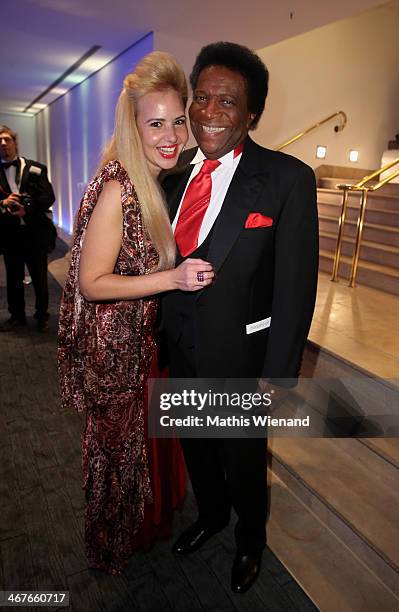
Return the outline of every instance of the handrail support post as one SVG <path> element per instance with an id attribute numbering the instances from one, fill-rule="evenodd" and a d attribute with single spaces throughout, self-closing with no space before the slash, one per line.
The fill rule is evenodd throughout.
<path id="1" fill-rule="evenodd" d="M 342 186 L 343 191 L 343 195 L 341 209 L 341 213 L 339 219 L 338 232 L 336 246 L 335 250 L 333 267 L 331 279 L 332 282 L 337 282 L 338 272 L 340 260 L 343 237 L 344 226 L 346 217 L 348 198 L 348 186 Z"/>
<path id="2" fill-rule="evenodd" d="M 362 190 L 359 213 L 357 223 L 357 227 L 355 245 L 352 261 L 351 271 L 350 278 L 348 286 L 354 288 L 356 285 L 356 279 L 357 271 L 359 260 L 360 252 L 364 221 L 367 200 L 368 192 L 368 188 L 363 188 Z"/>

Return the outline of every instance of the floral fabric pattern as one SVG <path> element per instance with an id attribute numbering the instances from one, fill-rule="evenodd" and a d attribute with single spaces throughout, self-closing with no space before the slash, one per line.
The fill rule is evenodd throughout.
<path id="1" fill-rule="evenodd" d="M 88 302 L 79 291 L 79 276 L 80 254 L 86 230 L 92 213 L 105 184 L 112 179 L 120 182 L 123 223 L 122 246 L 115 265 L 114 273 L 122 275 L 139 275 L 151 273 L 157 265 L 158 257 L 143 227 L 139 204 L 134 188 L 126 172 L 118 161 L 110 161 L 89 185 L 83 198 L 78 215 L 69 273 L 64 289 L 60 312 L 58 357 L 62 406 L 86 412 L 86 426 L 83 438 L 83 459 L 84 487 L 86 496 L 85 533 L 88 558 L 91 566 L 116 574 L 122 571 L 134 547 L 134 538 L 143 520 L 145 503 L 152 501 L 144 428 L 144 392 L 155 347 L 153 332 L 157 309 L 157 300 L 149 298 L 104 302 Z"/>

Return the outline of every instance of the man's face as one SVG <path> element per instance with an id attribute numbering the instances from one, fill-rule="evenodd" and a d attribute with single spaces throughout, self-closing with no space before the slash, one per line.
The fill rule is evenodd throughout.
<path id="1" fill-rule="evenodd" d="M 193 93 L 193 101 L 189 110 L 190 121 L 193 134 L 200 148 L 208 159 L 218 159 L 232 150 L 244 140 L 247 135 L 249 127 L 255 115 L 249 112 L 247 102 L 247 86 L 245 78 L 241 74 L 232 71 L 223 66 L 209 66 L 200 73 L 196 87 Z"/>
<path id="2" fill-rule="evenodd" d="M 17 148 L 16 143 L 9 133 L 3 131 L 0 135 L 0 155 L 3 160 L 7 161 L 11 161 L 16 157 L 17 153 Z"/>

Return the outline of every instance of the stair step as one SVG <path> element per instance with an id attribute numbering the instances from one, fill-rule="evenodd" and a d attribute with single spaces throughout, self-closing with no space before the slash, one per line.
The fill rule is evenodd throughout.
<path id="1" fill-rule="evenodd" d="M 391 232 L 399 235 L 399 228 L 388 226 L 388 225 L 372 223 L 368 223 L 364 222 L 363 229 L 369 228 L 372 229 L 377 229 L 382 231 Z M 330 215 L 321 215 L 319 219 L 326 219 L 330 221 L 337 221 L 337 217 Z M 348 219 L 344 222 L 356 227 L 357 223 L 355 220 Z"/>
<path id="2" fill-rule="evenodd" d="M 302 365 L 302 375 L 308 378 L 316 377 L 323 378 L 354 376 L 353 370 L 372 378 L 376 376 L 388 379 L 390 385 L 398 389 L 399 385 L 398 373 L 399 369 L 395 338 L 398 334 L 392 333 L 392 346 L 385 349 L 383 344 L 378 351 L 369 351 L 368 334 L 361 332 L 362 326 L 359 330 L 355 320 L 359 317 L 359 312 L 355 315 L 351 329 L 357 328 L 356 333 L 349 336 L 347 332 L 336 331 L 335 321 L 324 321 L 323 307 L 319 304 L 316 308 L 316 314 L 312 323 Z M 369 301 L 364 317 L 368 318 L 369 306 L 372 313 L 376 313 L 377 305 L 382 321 L 386 312 L 391 321 L 398 311 L 399 295 L 392 290 L 393 295 L 381 295 L 381 291 L 374 288 L 358 286 L 355 291 L 347 286 L 345 281 L 339 279 L 340 283 L 331 283 L 332 287 L 331 296 L 335 287 L 339 290 L 335 293 L 339 302 L 349 299 L 350 309 L 355 306 L 357 311 L 358 297 L 363 305 L 365 296 Z M 327 274 L 319 271 L 319 279 L 322 285 L 330 281 Z M 350 313 L 347 309 L 345 319 L 349 321 Z M 356 367 L 352 364 L 354 355 L 356 355 Z"/>
<path id="3" fill-rule="evenodd" d="M 399 247 L 399 227 L 395 227 L 387 225 L 365 222 L 363 228 L 362 240 Z M 338 229 L 338 219 L 332 215 L 320 214 L 319 217 L 319 230 L 332 233 L 337 233 Z M 345 223 L 344 228 L 344 236 L 354 237 L 356 235 L 357 227 L 357 222 L 348 218 Z"/>
<path id="4" fill-rule="evenodd" d="M 360 441 L 376 452 L 386 460 L 399 469 L 399 438 L 371 438 L 362 440 Z"/>
<path id="5" fill-rule="evenodd" d="M 270 517 L 268 524 L 268 544 L 315 603 L 323 611 L 399 610 L 399 439 L 335 438 L 269 438 L 272 476 L 271 480 Z M 349 395 L 368 416 L 380 411 L 381 398 L 385 399 L 387 408 L 398 404 L 399 384 L 378 377 L 308 341 L 303 362 L 303 376 L 313 378 L 316 395 L 311 394 L 306 379 L 300 378 L 296 392 L 302 394 L 306 391 L 306 400 L 312 413 L 312 406 L 321 412 L 330 413 L 331 407 L 328 401 L 331 393 L 346 401 Z M 341 383 L 328 390 L 325 384 L 326 379 L 334 379 Z M 318 388 L 326 395 L 320 403 Z"/>
<path id="6" fill-rule="evenodd" d="M 310 438 L 274 438 L 270 444 L 272 455 L 272 470 L 290 489 L 305 504 L 342 540 L 395 595 L 399 598 L 399 470 L 359 441 L 355 439 L 341 438 L 326 438 L 322 439 Z"/>
<path id="7" fill-rule="evenodd" d="M 362 240 L 362 247 L 365 246 L 383 251 L 395 253 L 399 254 L 399 247 L 388 245 L 370 241 Z M 336 240 L 337 236 L 337 233 L 326 232 L 322 231 L 324 232 L 320 232 L 320 236 L 324 236 Z M 348 242 L 354 245 L 356 241 L 354 237 L 344 235 L 343 242 Z"/>
<path id="8" fill-rule="evenodd" d="M 375 263 L 381 265 L 399 269 L 399 247 L 362 240 L 360 252 L 360 260 Z M 332 232 L 319 231 L 320 249 L 334 253 L 336 245 L 337 234 Z M 354 251 L 355 241 L 355 237 L 344 236 L 341 248 L 341 254 L 344 256 L 352 257 Z"/>
<path id="9" fill-rule="evenodd" d="M 399 215 L 399 198 L 397 198 L 398 207 L 392 208 L 383 208 L 374 206 L 372 200 L 371 202 L 367 201 L 366 211 L 376 211 Z M 341 207 L 341 202 L 336 200 L 328 201 L 323 202 L 323 198 L 318 199 L 318 203 L 324 204 L 338 208 L 340 211 Z M 360 207 L 353 202 L 348 202 L 347 210 L 351 209 L 358 210 Z M 390 197 L 389 200 L 393 200 Z"/>
<path id="10" fill-rule="evenodd" d="M 378 208 L 371 206 L 367 206 L 365 214 L 365 223 L 371 223 L 399 227 L 399 209 L 395 210 L 383 208 Z M 331 218 L 339 219 L 341 212 L 341 202 L 325 202 L 319 199 L 318 202 L 318 206 L 319 216 L 328 216 Z M 352 220 L 357 221 L 359 210 L 359 206 L 350 204 L 347 208 L 346 217 L 347 221 Z"/>
<path id="11" fill-rule="evenodd" d="M 381 556 L 385 558 L 394 571 L 399 572 L 399 470 L 355 439 L 341 438 L 326 438 L 322 439 L 312 438 L 274 438 L 271 443 L 273 455 L 310 489 L 320 500 L 337 514 Z M 399 595 L 399 579 L 397 587 Z"/>
<path id="12" fill-rule="evenodd" d="M 374 193 L 372 191 L 368 196 L 366 209 L 371 205 L 375 208 L 389 209 L 395 211 L 399 210 L 399 195 L 386 195 L 378 191 Z M 317 189 L 318 193 L 318 199 L 323 202 L 328 203 L 333 203 L 341 205 L 342 201 L 342 191 L 335 189 L 325 189 L 320 187 Z M 360 193 L 349 192 L 348 203 L 358 207 L 360 202 Z"/>
<path id="13" fill-rule="evenodd" d="M 399 269 L 370 262 L 359 261 L 357 273 L 356 283 L 366 285 L 395 295 L 399 295 Z M 319 269 L 324 272 L 331 274 L 333 265 L 333 253 L 322 249 L 319 252 Z M 351 267 L 351 258 L 343 255 L 341 257 L 338 276 L 342 279 L 349 279 Z"/>
<path id="14" fill-rule="evenodd" d="M 399 279 L 399 270 L 395 268 L 387 266 L 377 264 L 370 262 L 359 261 L 358 272 L 359 273 L 361 269 L 368 270 L 376 272 Z M 334 255 L 328 251 L 320 250 L 320 255 L 329 259 L 333 261 Z M 352 261 L 350 257 L 341 256 L 341 263 L 344 263 L 350 265 Z"/>
<path id="15" fill-rule="evenodd" d="M 399 608 L 399 600 L 393 592 L 377 578 L 375 574 L 345 545 L 317 515 L 294 494 L 274 472 L 270 475 L 271 489 L 270 517 L 268 523 L 268 543 L 270 547 L 319 609 L 323 612 L 353 612 L 382 610 L 386 612 L 396 612 Z"/>
<path id="16" fill-rule="evenodd" d="M 399 293 L 399 184 L 391 184 L 385 186 L 374 193 L 370 191 L 365 214 L 359 264 L 356 282 L 398 295 Z M 320 245 L 320 257 L 319 270 L 331 273 L 338 229 L 338 225 L 342 202 L 342 191 L 335 189 L 335 185 L 343 183 L 355 183 L 359 179 L 343 179 L 328 177 L 324 177 L 319 180 L 318 201 Z M 342 254 L 338 276 L 349 279 L 351 262 L 357 229 L 359 206 L 360 201 L 359 194 L 349 193 L 347 213 L 343 234 Z"/>

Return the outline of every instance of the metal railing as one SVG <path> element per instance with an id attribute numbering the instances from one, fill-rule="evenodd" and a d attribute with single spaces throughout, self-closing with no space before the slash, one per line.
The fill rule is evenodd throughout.
<path id="1" fill-rule="evenodd" d="M 338 116 L 342 117 L 341 118 L 341 123 L 334 126 L 334 131 L 337 132 L 342 131 L 345 127 L 347 123 L 347 114 L 341 110 L 336 112 L 322 120 L 314 124 L 308 128 L 300 132 L 288 140 L 279 145 L 276 149 L 277 151 L 281 151 L 282 149 L 295 142 L 312 131 Z"/>
<path id="2" fill-rule="evenodd" d="M 344 184 L 337 185 L 336 188 L 342 190 L 343 194 L 339 222 L 337 241 L 335 250 L 333 268 L 331 280 L 336 282 L 338 275 L 338 271 L 340 260 L 343 237 L 344 225 L 345 223 L 349 192 L 352 191 L 361 193 L 360 205 L 358 214 L 354 252 L 353 252 L 349 284 L 350 287 L 356 287 L 356 278 L 360 252 L 364 221 L 367 200 L 369 191 L 374 192 L 384 185 L 392 181 L 395 177 L 399 176 L 399 169 L 391 173 L 385 178 L 373 185 L 366 186 L 367 183 L 399 163 L 399 157 L 364 178 L 354 185 Z"/>

